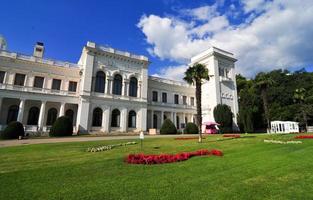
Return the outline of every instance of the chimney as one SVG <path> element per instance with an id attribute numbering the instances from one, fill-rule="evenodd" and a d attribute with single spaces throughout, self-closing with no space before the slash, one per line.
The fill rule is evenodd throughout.
<path id="1" fill-rule="evenodd" d="M 43 58 L 44 50 L 44 44 L 41 42 L 37 42 L 34 48 L 33 56 L 36 57 Z"/>

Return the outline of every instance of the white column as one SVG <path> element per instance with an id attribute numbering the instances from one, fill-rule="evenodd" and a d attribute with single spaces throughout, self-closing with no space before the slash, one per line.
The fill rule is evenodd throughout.
<path id="1" fill-rule="evenodd" d="M 43 128 L 44 121 L 45 109 L 46 105 L 46 101 L 42 101 L 41 104 L 41 106 L 39 115 L 38 124 L 39 130 L 42 130 Z"/>
<path id="2" fill-rule="evenodd" d="M 151 117 L 150 121 L 151 119 L 151 124 L 150 128 L 154 128 L 154 123 L 153 125 L 154 120 L 153 119 L 154 112 L 155 111 L 151 110 Z"/>
<path id="3" fill-rule="evenodd" d="M 184 112 L 183 114 L 183 118 L 182 122 L 186 125 L 185 114 Z"/>
<path id="4" fill-rule="evenodd" d="M 169 118 L 173 123 L 173 112 L 170 112 L 170 118 Z"/>
<path id="5" fill-rule="evenodd" d="M 129 81 L 128 80 L 124 80 L 124 85 L 123 83 L 124 88 L 123 93 L 124 96 L 129 96 Z"/>
<path id="6" fill-rule="evenodd" d="M 141 98 L 141 81 L 140 81 L 137 88 L 137 97 L 140 98 Z"/>
<path id="7" fill-rule="evenodd" d="M 164 111 L 161 111 L 161 127 L 162 127 L 164 119 Z"/>
<path id="8" fill-rule="evenodd" d="M 121 132 L 126 132 L 127 130 L 127 108 L 123 108 L 121 114 Z"/>
<path id="9" fill-rule="evenodd" d="M 78 109 L 77 120 L 77 127 L 79 131 L 80 132 L 85 133 L 89 131 L 89 119 L 90 115 L 89 112 L 90 106 L 90 102 L 86 99 L 81 99 L 81 101 Z"/>
<path id="10" fill-rule="evenodd" d="M 108 108 L 103 108 L 102 124 L 102 131 L 106 133 L 109 133 L 110 123 L 110 107 L 106 107 Z"/>
<path id="11" fill-rule="evenodd" d="M 173 112 L 173 122 L 176 128 L 178 127 L 175 125 L 177 125 L 176 122 L 176 112 Z"/>
<path id="12" fill-rule="evenodd" d="M 65 102 L 62 102 L 60 106 L 59 117 L 64 116 Z"/>
<path id="13" fill-rule="evenodd" d="M 113 83 L 112 79 L 109 79 L 109 84 L 108 85 L 109 89 L 108 87 L 109 94 L 112 94 L 113 92 L 112 93 L 113 89 Z"/>
<path id="14" fill-rule="evenodd" d="M 25 103 L 25 99 L 21 99 L 20 101 L 18 115 L 17 121 L 21 122 L 22 123 L 23 123 L 23 119 L 24 109 Z"/>

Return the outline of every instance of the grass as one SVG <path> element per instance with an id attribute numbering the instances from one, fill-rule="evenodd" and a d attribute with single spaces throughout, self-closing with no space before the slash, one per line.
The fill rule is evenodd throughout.
<path id="1" fill-rule="evenodd" d="M 224 157 L 194 157 L 186 161 L 178 163 L 148 166 L 140 165 L 130 165 L 123 162 L 124 157 L 129 153 L 140 153 L 140 144 L 123 147 L 118 147 L 109 151 L 93 153 L 86 152 L 86 147 L 125 142 L 129 140 L 47 144 L 0 148 L 0 199 L 149 199 L 282 199 L 313 199 L 313 175 L 312 170 L 313 156 L 313 140 L 303 140 L 303 144 L 293 144 L 285 145 L 264 143 L 262 139 L 273 139 L 286 140 L 291 139 L 294 135 L 273 136 L 263 135 L 257 135 L 257 137 L 251 137 L 217 141 L 222 136 L 209 136 L 202 144 L 198 144 L 196 140 L 176 140 L 172 138 L 146 139 L 144 143 L 144 153 L 176 153 L 186 151 L 192 151 L 204 148 L 210 149 L 217 148 L 224 152 Z"/>

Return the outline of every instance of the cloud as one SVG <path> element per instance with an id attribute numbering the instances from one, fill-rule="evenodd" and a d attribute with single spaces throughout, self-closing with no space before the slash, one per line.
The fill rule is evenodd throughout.
<path id="1" fill-rule="evenodd" d="M 180 65 L 178 66 L 170 66 L 162 68 L 160 72 L 151 76 L 154 76 L 164 78 L 172 80 L 182 80 L 184 76 L 184 73 L 188 67 L 187 65 Z"/>
<path id="2" fill-rule="evenodd" d="M 231 24 L 229 15 L 225 13 L 218 13 L 215 5 L 196 8 L 188 10 L 184 14 L 192 17 L 190 18 L 179 15 L 175 17 L 165 17 L 154 15 L 143 15 L 139 22 L 138 26 L 144 34 L 149 45 L 149 53 L 162 59 L 168 59 L 181 64 L 187 64 L 191 57 L 210 47 L 212 45 L 233 52 L 238 59 L 236 66 L 237 72 L 247 76 L 251 76 L 260 71 L 267 71 L 278 68 L 291 68 L 304 67 L 313 63 L 313 58 L 311 55 L 313 51 L 313 44 L 311 40 L 313 33 L 313 4 L 311 0 L 304 0 L 300 3 L 296 0 L 275 0 L 271 1 L 259 0 L 254 0 L 250 1 L 243 1 L 241 9 L 245 17 L 240 24 Z M 233 9 L 234 5 L 228 9 Z"/>

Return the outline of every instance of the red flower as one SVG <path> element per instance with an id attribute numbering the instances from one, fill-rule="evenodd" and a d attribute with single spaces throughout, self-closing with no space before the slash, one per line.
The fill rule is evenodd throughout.
<path id="1" fill-rule="evenodd" d="M 298 135 L 300 136 L 296 136 L 295 139 L 313 139 L 313 135 Z"/>
<path id="2" fill-rule="evenodd" d="M 224 134 L 223 137 L 229 137 L 238 138 L 241 136 L 238 134 Z"/>

